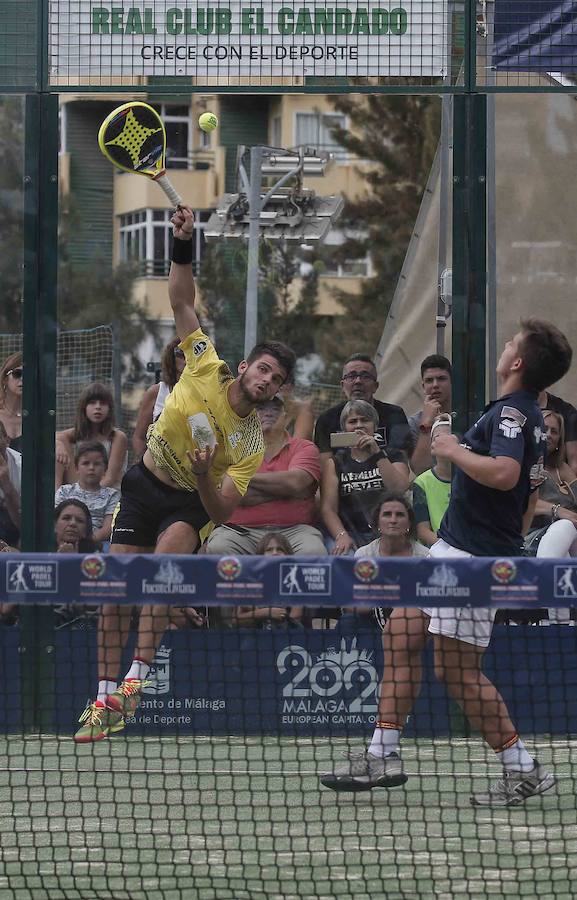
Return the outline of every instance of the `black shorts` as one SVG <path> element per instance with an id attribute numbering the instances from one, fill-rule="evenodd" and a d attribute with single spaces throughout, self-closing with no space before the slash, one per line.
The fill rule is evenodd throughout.
<path id="1" fill-rule="evenodd" d="M 120 500 L 113 516 L 111 543 L 124 544 L 140 547 L 154 547 L 160 534 L 170 525 L 176 522 L 184 522 L 190 524 L 199 532 L 208 522 L 209 518 L 196 491 L 188 491 L 171 488 L 158 479 L 141 461 L 130 468 L 122 479 Z"/>

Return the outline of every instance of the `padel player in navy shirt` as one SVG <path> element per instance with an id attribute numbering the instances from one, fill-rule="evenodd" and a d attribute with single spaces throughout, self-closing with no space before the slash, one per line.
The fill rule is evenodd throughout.
<path id="1" fill-rule="evenodd" d="M 430 556 L 439 560 L 439 576 L 456 577 L 449 560 L 476 555 L 505 556 L 519 555 L 524 521 L 530 521 L 537 498 L 536 490 L 544 458 L 543 421 L 537 403 L 538 393 L 561 378 L 569 369 L 573 352 L 564 335 L 550 323 L 532 318 L 522 322 L 520 331 L 507 342 L 497 365 L 501 399 L 490 405 L 460 443 L 455 434 L 438 432 L 433 435 L 431 453 L 452 463 L 454 472 L 450 504 L 439 529 L 439 540 L 431 547 Z M 503 766 L 503 776 L 485 791 L 471 795 L 473 806 L 510 807 L 523 803 L 527 798 L 545 792 L 555 784 L 555 777 L 529 755 L 511 720 L 504 699 L 482 671 L 483 654 L 489 642 L 495 613 L 491 608 L 396 608 L 387 622 L 383 637 L 385 660 L 376 727 L 367 752 L 350 755 L 347 764 L 321 777 L 322 784 L 335 790 L 355 791 L 400 785 L 407 780 L 399 750 L 401 732 L 420 689 L 423 648 L 433 635 L 435 670 L 451 697 L 460 705 L 473 730 L 481 734 Z"/>
<path id="2" fill-rule="evenodd" d="M 523 519 L 527 509 L 531 491 L 536 489 L 542 481 L 546 442 L 542 414 L 537 404 L 537 392 L 523 390 L 513 392 L 488 405 L 481 417 L 463 437 L 461 444 L 466 450 L 484 457 L 512 459 L 520 465 L 520 473 L 517 482 L 508 490 L 499 490 L 481 483 L 457 467 L 452 480 L 451 501 L 437 534 L 451 546 L 478 556 L 520 556 L 522 546 Z"/>

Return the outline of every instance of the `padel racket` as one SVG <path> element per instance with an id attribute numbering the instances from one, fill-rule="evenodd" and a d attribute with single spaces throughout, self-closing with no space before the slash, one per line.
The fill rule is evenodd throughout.
<path id="1" fill-rule="evenodd" d="M 98 137 L 99 147 L 108 160 L 121 170 L 149 177 L 161 187 L 175 208 L 182 206 L 182 200 L 169 180 L 165 172 L 166 133 L 161 117 L 150 105 L 139 101 L 131 101 L 116 108 L 105 118 L 100 127 Z"/>

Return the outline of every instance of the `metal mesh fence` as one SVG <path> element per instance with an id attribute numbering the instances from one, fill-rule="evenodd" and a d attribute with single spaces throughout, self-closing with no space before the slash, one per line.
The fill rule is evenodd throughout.
<path id="1" fill-rule="evenodd" d="M 69 87 L 74 84 L 100 86 L 145 84 L 150 77 L 179 79 L 183 86 L 192 84 L 216 87 L 261 87 L 280 84 L 290 88 L 318 78 L 340 83 L 361 77 L 390 80 L 391 84 L 408 77 L 416 84 L 437 84 L 449 74 L 450 42 L 450 6 L 447 0 L 411 0 L 392 9 L 376 2 L 337 4 L 287 4 L 278 0 L 266 0 L 256 8 L 233 0 L 216 8 L 184 2 L 176 6 L 172 0 L 153 0 L 144 7 L 95 5 L 86 0 L 53 0 L 49 5 L 49 76 L 52 87 Z"/>
<path id="2" fill-rule="evenodd" d="M 4 89 L 13 88 L 25 91 L 33 91 L 38 88 L 40 72 L 38 66 L 39 55 L 38 48 L 39 34 L 38 3 L 34 0 L 1 0 L 0 5 L 0 84 Z"/>
<path id="3" fill-rule="evenodd" d="M 0 90 L 98 90 L 178 92 L 201 88 L 223 91 L 259 90 L 274 87 L 284 91 L 352 90 L 364 80 L 366 90 L 576 90 L 577 52 L 574 4 L 539 0 L 498 0 L 491 2 L 436 0 L 406 0 L 398 5 L 352 0 L 346 2 L 287 3 L 283 0 L 267 0 L 256 7 L 233 0 L 216 8 L 171 0 L 151 0 L 146 4 L 93 4 L 88 0 L 46 0 L 42 2 L 3 0 L 0 4 Z M 39 45 L 46 32 L 46 47 Z"/>
<path id="4" fill-rule="evenodd" d="M 56 428 L 60 429 L 71 426 L 74 422 L 77 400 L 84 387 L 96 381 L 112 386 L 114 378 L 114 350 L 113 329 L 111 325 L 103 325 L 95 328 L 66 331 L 61 331 L 58 336 L 57 349 L 57 405 Z M 4 359 L 9 355 L 22 349 L 22 334 L 0 334 L 0 359 Z"/>

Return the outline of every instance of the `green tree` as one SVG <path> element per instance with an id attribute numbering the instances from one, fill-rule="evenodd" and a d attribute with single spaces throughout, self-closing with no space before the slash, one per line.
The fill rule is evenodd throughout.
<path id="1" fill-rule="evenodd" d="M 140 343 L 148 336 L 158 337 L 154 321 L 148 318 L 147 307 L 135 299 L 135 282 L 140 270 L 135 263 L 121 263 L 113 268 L 108 259 L 94 259 L 88 265 L 70 261 L 68 235 L 75 229 L 77 218 L 73 202 L 67 201 L 62 206 L 60 220 L 58 287 L 58 316 L 60 329 L 68 330 L 92 328 L 105 323 L 113 325 L 121 349 L 125 366 L 129 368 L 131 377 L 136 378 L 140 373 L 141 365 L 137 353 Z"/>
<path id="2" fill-rule="evenodd" d="M 0 169 L 0 241 L 3 251 L 0 255 L 0 330 L 7 332 L 20 331 L 21 302 L 23 287 L 23 198 L 22 191 L 24 135 L 24 107 L 21 97 L 0 97 L 0 158 L 2 162 Z"/>
<path id="3" fill-rule="evenodd" d="M 259 250 L 258 339 L 282 340 L 293 348 L 298 358 L 316 350 L 318 326 L 316 311 L 318 303 L 318 267 L 308 265 L 301 269 L 302 257 L 292 246 L 261 240 Z M 244 324 L 246 301 L 247 246 L 240 241 L 212 244 L 207 247 L 198 283 L 204 309 L 213 326 L 220 354 L 232 364 L 242 358 L 244 343 Z"/>
<path id="4" fill-rule="evenodd" d="M 330 98 L 334 108 L 348 117 L 350 129 L 337 128 L 332 132 L 338 143 L 363 162 L 358 168 L 366 183 L 366 192 L 356 198 L 347 198 L 344 212 L 338 224 L 348 237 L 336 250 L 331 247 L 333 263 L 362 258 L 369 252 L 374 276 L 362 280 L 359 294 L 336 289 L 333 294 L 345 314 L 336 317 L 332 327 L 322 332 L 321 351 L 324 359 L 330 361 L 325 377 L 340 377 L 341 364 L 351 352 L 361 351 L 374 354 L 386 320 L 437 146 L 440 126 L 440 102 L 436 97 L 371 94 L 363 95 L 344 94 Z"/>
<path id="5" fill-rule="evenodd" d="M 89 265 L 72 264 L 68 254 L 69 237 L 78 226 L 78 217 L 75 211 L 73 199 L 67 198 L 60 205 L 58 292 L 58 307 L 59 327 L 66 330 L 88 328 L 111 323 L 116 330 L 125 359 L 134 373 L 139 367 L 136 351 L 140 342 L 155 329 L 146 316 L 146 309 L 134 298 L 134 285 L 138 273 L 134 265 L 124 264 L 113 268 L 109 259 L 93 259 Z M 19 332 L 21 328 L 21 303 L 23 288 L 22 268 L 23 254 L 23 199 L 22 188 L 24 172 L 24 107 L 20 97 L 0 97 L 0 156 L 2 163 L 0 170 L 0 242 L 5 251 L 0 256 L 0 331 Z"/>

